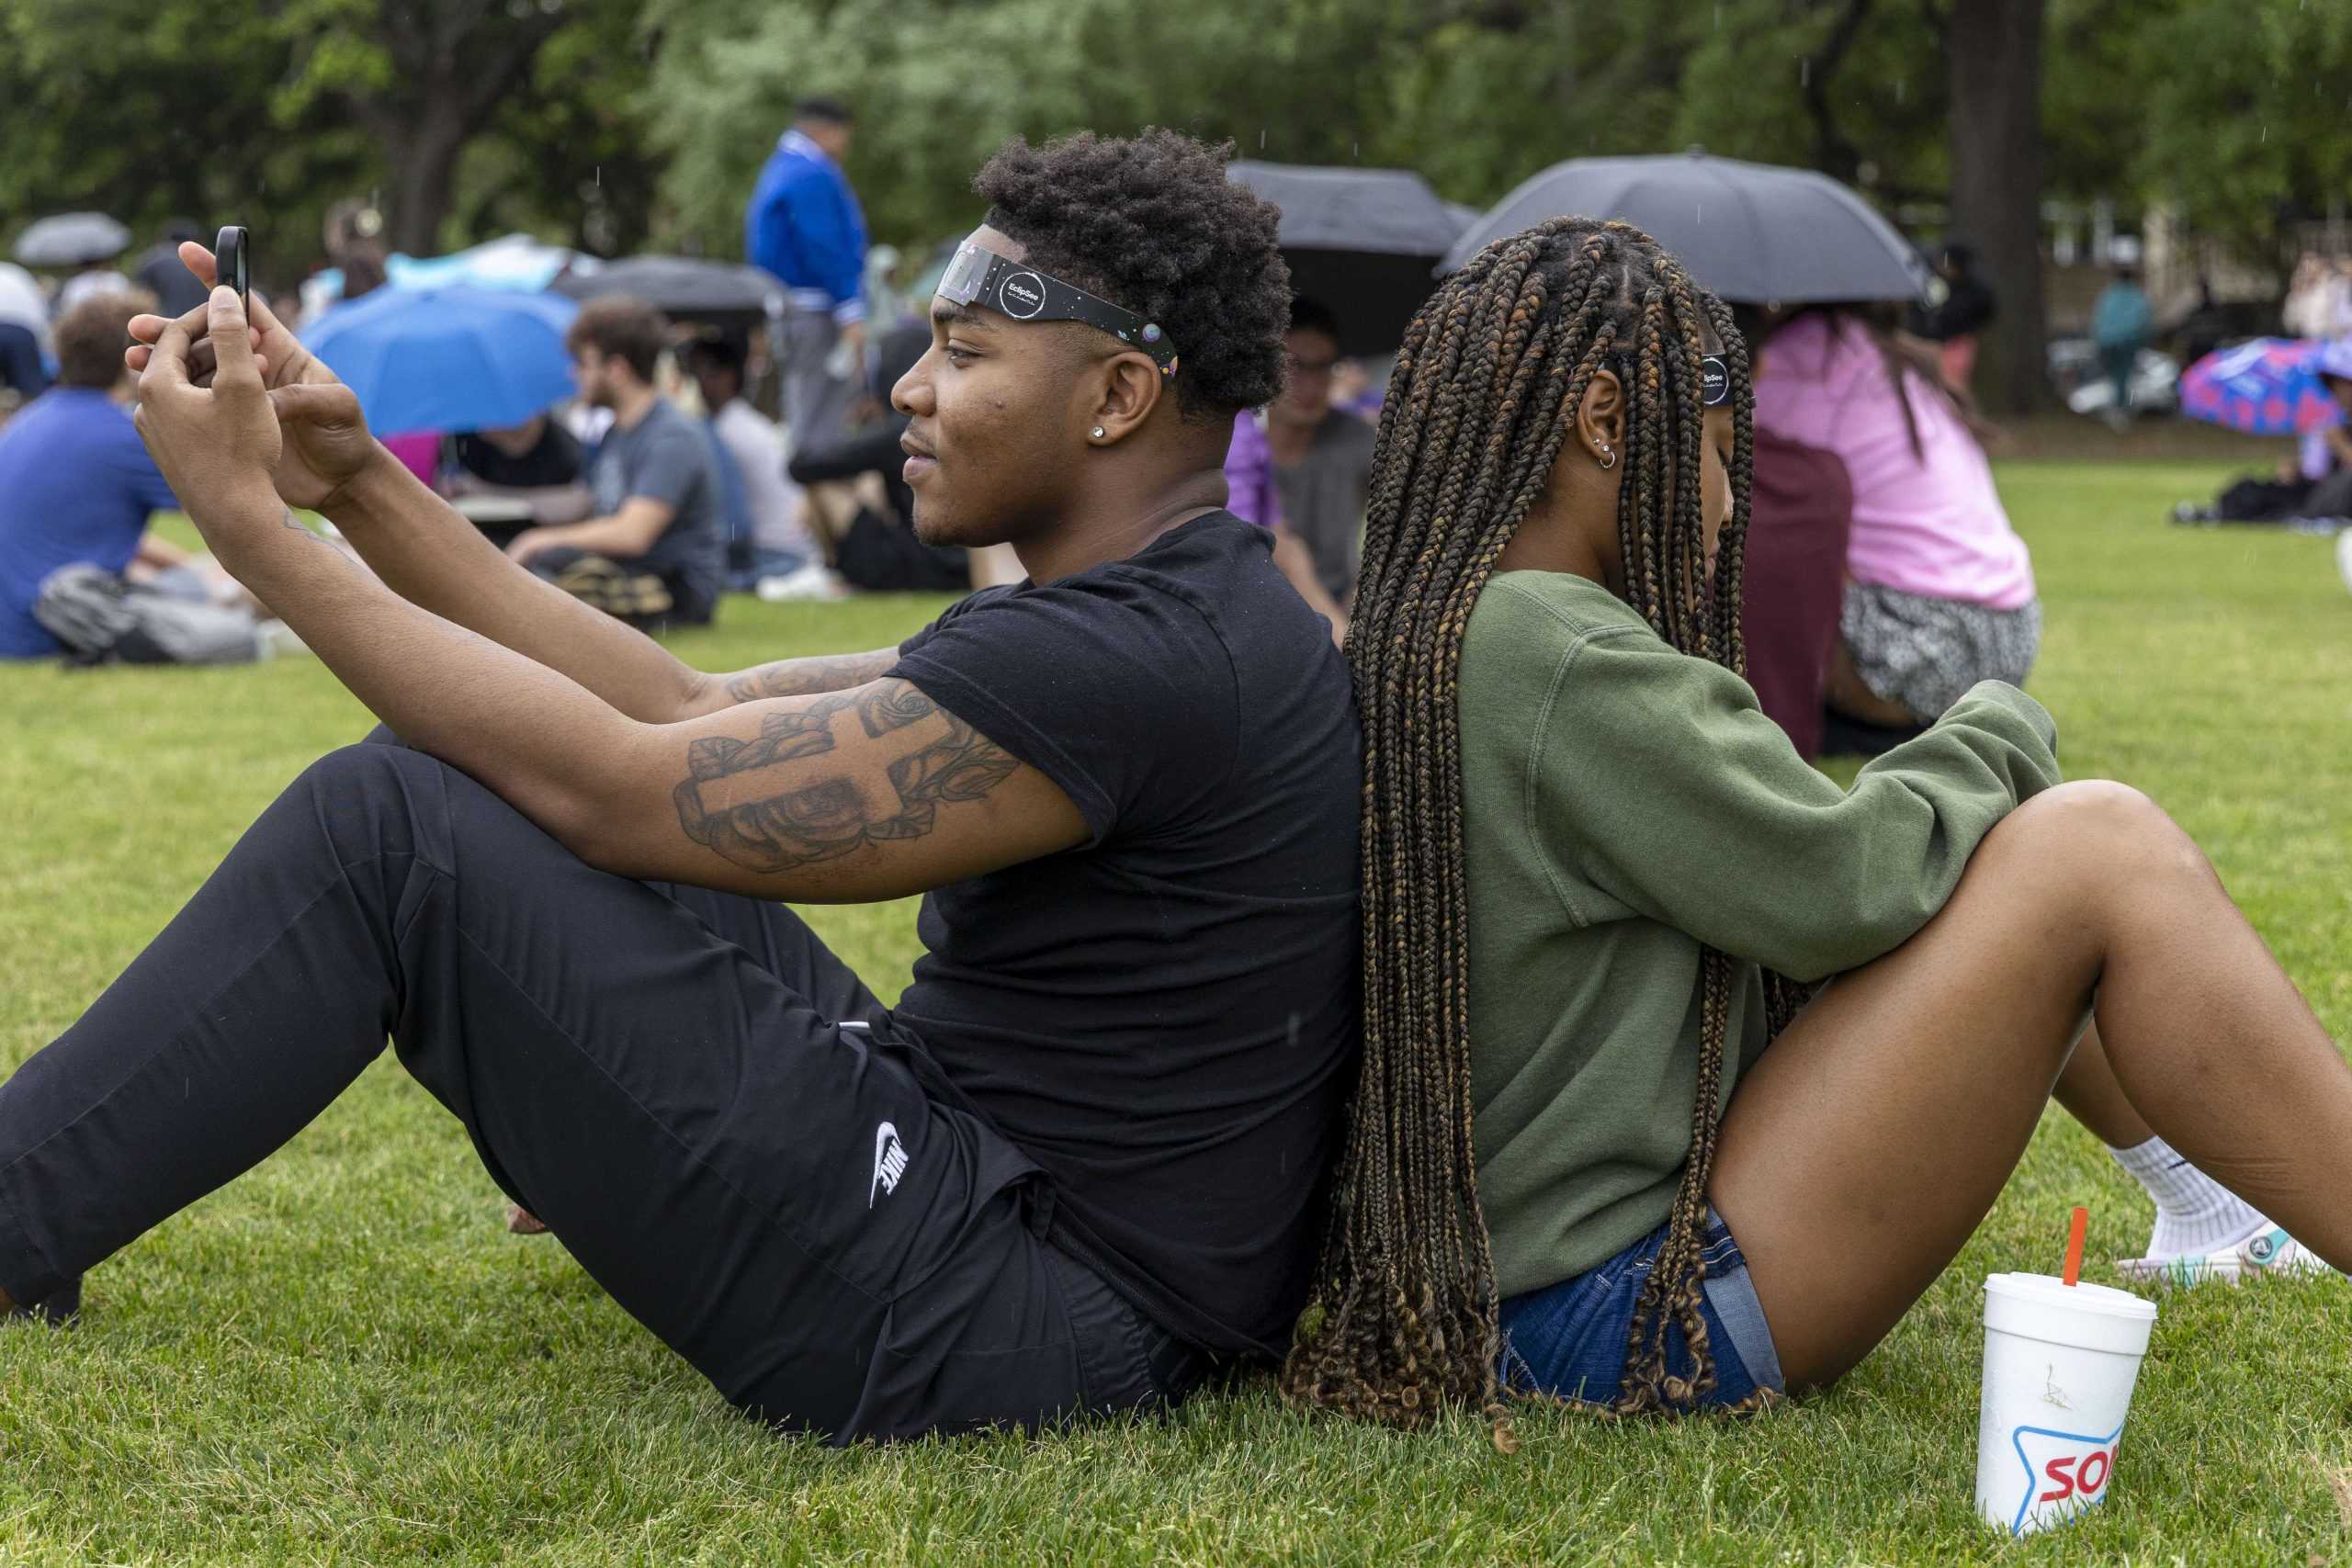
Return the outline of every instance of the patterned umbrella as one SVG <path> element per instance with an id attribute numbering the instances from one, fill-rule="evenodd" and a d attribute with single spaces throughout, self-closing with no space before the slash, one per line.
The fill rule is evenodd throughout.
<path id="1" fill-rule="evenodd" d="M 2352 338 L 2324 341 L 2262 338 L 2214 351 L 2197 362 L 2180 378 L 2180 410 L 2189 417 L 2256 435 L 2296 435 L 2336 423 L 2342 417 L 2337 403 L 2322 379 L 2324 374 L 2352 378 Z"/>

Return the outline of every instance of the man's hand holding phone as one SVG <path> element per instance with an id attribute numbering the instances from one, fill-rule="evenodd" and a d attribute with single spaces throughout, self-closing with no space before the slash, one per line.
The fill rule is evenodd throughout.
<path id="1" fill-rule="evenodd" d="M 247 299 L 248 343 L 282 433 L 281 451 L 272 475 L 277 491 L 287 505 L 327 513 L 346 498 L 374 463 L 394 461 L 369 434 L 355 395 L 279 321 L 265 302 Z M 219 363 L 214 344 L 209 339 L 209 304 L 178 319 L 192 341 L 187 357 L 188 378 L 198 388 L 209 387 Z M 172 322 L 158 315 L 141 314 L 129 323 L 133 343 L 125 355 L 130 369 L 145 374 L 155 345 Z M 187 242 L 178 248 L 181 260 L 209 288 L 220 280 L 214 254 L 198 243 Z"/>

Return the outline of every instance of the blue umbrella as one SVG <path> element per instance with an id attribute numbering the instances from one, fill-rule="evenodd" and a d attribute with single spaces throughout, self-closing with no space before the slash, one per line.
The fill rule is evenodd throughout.
<path id="1" fill-rule="evenodd" d="M 471 430 L 521 424 L 574 391 L 564 335 L 579 307 L 558 295 L 469 288 L 413 289 L 387 288 L 328 310 L 301 334 L 304 344 L 356 393 L 370 426 L 381 435 L 425 430 Z"/>

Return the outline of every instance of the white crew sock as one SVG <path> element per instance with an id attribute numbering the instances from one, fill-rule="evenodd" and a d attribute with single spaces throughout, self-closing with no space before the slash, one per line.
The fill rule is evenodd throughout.
<path id="1" fill-rule="evenodd" d="M 2115 1160 L 2139 1181 L 2156 1204 L 2156 1217 L 2146 1256 L 2157 1258 L 2199 1256 L 2233 1246 L 2270 1224 L 2263 1214 L 2188 1161 L 2161 1138 L 2154 1137 L 2132 1148 L 2109 1148 Z"/>

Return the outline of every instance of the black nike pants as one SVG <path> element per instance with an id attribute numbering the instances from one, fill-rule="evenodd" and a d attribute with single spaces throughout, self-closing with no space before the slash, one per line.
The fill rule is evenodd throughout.
<path id="1" fill-rule="evenodd" d="M 923 1086 L 931 1066 L 860 981 L 784 906 L 706 890 L 638 882 L 591 869 L 477 782 L 381 732 L 314 763 L 268 807 L 195 897 L 78 1021 L 0 1086 L 0 1291 L 36 1304 L 155 1224 L 265 1159 L 319 1114 L 390 1041 L 402 1066 L 464 1124 L 496 1185 L 541 1218 L 603 1288 L 741 1407 L 777 1425 L 847 1440 L 1057 1421 L 1174 1401 L 1200 1378 L 1204 1362 L 1045 1235 L 1050 1188 L 1012 1143 Z"/>

